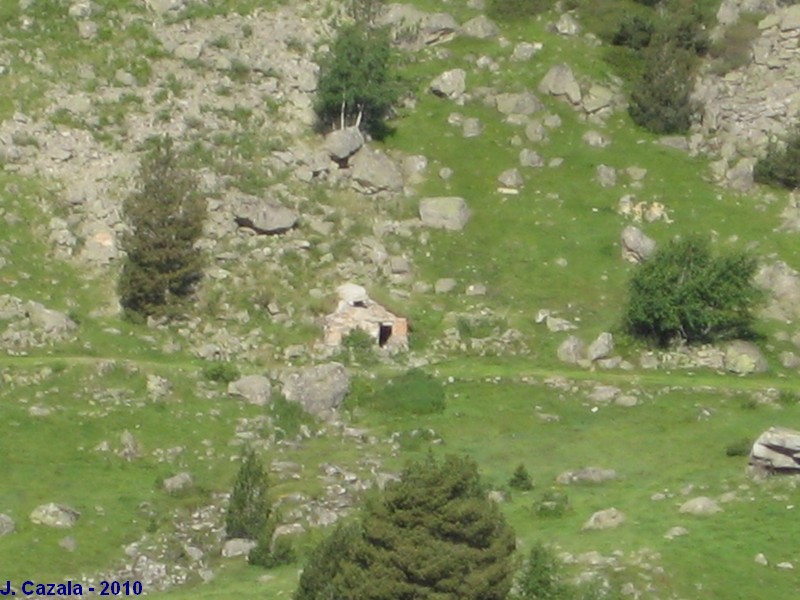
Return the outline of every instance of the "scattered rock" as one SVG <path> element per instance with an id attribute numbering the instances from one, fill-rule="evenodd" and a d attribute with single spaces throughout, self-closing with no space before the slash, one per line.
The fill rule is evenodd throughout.
<path id="1" fill-rule="evenodd" d="M 520 42 L 515 46 L 511 56 L 511 60 L 517 62 L 521 62 L 529 60 L 544 47 L 541 43 Z"/>
<path id="2" fill-rule="evenodd" d="M 576 325 L 565 319 L 559 318 L 548 315 L 544 320 L 546 326 L 549 331 L 554 333 L 568 331 L 576 329 Z"/>
<path id="3" fill-rule="evenodd" d="M 568 13 L 563 13 L 555 25 L 555 29 L 557 33 L 566 36 L 573 36 L 578 35 L 581 31 L 581 25 Z"/>
<path id="4" fill-rule="evenodd" d="M 482 133 L 483 129 L 483 125 L 481 121 L 477 118 L 468 118 L 464 120 L 462 126 L 462 133 L 463 137 L 467 138 L 476 137 Z"/>
<path id="5" fill-rule="evenodd" d="M 601 148 L 605 148 L 610 144 L 610 140 L 605 136 L 599 132 L 593 130 L 589 130 L 582 136 L 582 140 L 588 145 L 592 147 Z"/>
<path id="6" fill-rule="evenodd" d="M 434 285 L 434 292 L 437 294 L 445 294 L 451 292 L 456 286 L 456 280 L 451 278 L 443 278 L 436 281 Z"/>
<path id="7" fill-rule="evenodd" d="M 270 403 L 272 390 L 269 379 L 260 375 L 246 375 L 228 384 L 227 391 L 229 395 L 238 396 L 244 398 L 248 403 L 260 406 L 264 406 Z"/>
<path id="8" fill-rule="evenodd" d="M 727 345 L 725 349 L 725 366 L 726 370 L 739 374 L 748 374 L 765 372 L 767 369 L 767 362 L 757 345 L 751 342 L 739 340 L 735 340 Z"/>
<path id="9" fill-rule="evenodd" d="M 260 234 L 267 234 L 271 235 L 283 233 L 293 228 L 299 219 L 299 214 L 294 210 L 283 206 L 279 201 L 269 198 L 263 198 L 242 194 L 238 194 L 230 198 L 231 209 L 236 223 L 239 227 L 246 227 Z"/>
<path id="10" fill-rule="evenodd" d="M 431 92 L 439 96 L 451 99 L 456 99 L 462 96 L 466 89 L 466 72 L 462 69 L 452 69 L 441 74 L 431 82 L 429 88 Z"/>
<path id="11" fill-rule="evenodd" d="M 626 516 L 622 512 L 613 507 L 608 509 L 602 510 L 594 513 L 587 522 L 583 525 L 582 530 L 603 530 L 615 528 L 619 526 L 625 522 Z"/>
<path id="12" fill-rule="evenodd" d="M 614 342 L 613 335 L 607 332 L 603 332 L 590 344 L 587 350 L 587 358 L 591 361 L 595 361 L 599 359 L 607 358 L 614 350 Z"/>
<path id="13" fill-rule="evenodd" d="M 614 187 L 617 183 L 617 174 L 615 168 L 605 165 L 600 164 L 596 170 L 596 180 L 603 188 Z"/>
<path id="14" fill-rule="evenodd" d="M 382 192 L 397 193 L 402 191 L 403 185 L 402 173 L 395 163 L 383 152 L 377 149 L 364 148 L 355 155 L 352 161 L 352 177 L 353 187 L 363 193 L 371 195 Z"/>
<path id="15" fill-rule="evenodd" d="M 500 34 L 500 30 L 493 21 L 484 15 L 478 15 L 462 25 L 462 31 L 466 36 L 482 39 L 491 39 L 496 37 Z"/>
<path id="16" fill-rule="evenodd" d="M 621 246 L 622 258 L 629 262 L 640 263 L 652 256 L 656 249 L 656 242 L 647 236 L 638 228 L 634 226 L 628 226 L 622 231 L 621 238 Z"/>
<path id="17" fill-rule="evenodd" d="M 514 189 L 522 187 L 524 183 L 524 181 L 517 168 L 513 168 L 505 171 L 498 176 L 498 182 L 503 186 L 509 188 L 514 188 Z"/>
<path id="18" fill-rule="evenodd" d="M 468 296 L 482 296 L 486 295 L 487 289 L 485 285 L 481 283 L 475 283 L 467 286 L 464 293 Z"/>
<path id="19" fill-rule="evenodd" d="M 664 536 L 664 538 L 668 540 L 672 540 L 678 537 L 684 536 L 689 534 L 689 530 L 687 528 L 680 526 L 675 526 L 668 530 Z"/>
<path id="20" fill-rule="evenodd" d="M 682 513 L 690 514 L 700 516 L 712 515 L 723 511 L 717 502 L 710 498 L 704 496 L 700 496 L 690 500 L 681 505 L 679 511 Z"/>
<path id="21" fill-rule="evenodd" d="M 428 227 L 448 229 L 449 230 L 462 230 L 469 219 L 470 212 L 464 199 L 459 197 L 433 197 L 420 200 L 419 211 L 420 217 L 422 224 Z"/>
<path id="22" fill-rule="evenodd" d="M 164 480 L 163 487 L 166 492 L 170 494 L 178 493 L 186 490 L 193 486 L 193 477 L 187 472 L 182 472 Z"/>
<path id="23" fill-rule="evenodd" d="M 604 469 L 596 467 L 588 467 L 573 471 L 567 471 L 559 475 L 556 479 L 557 483 L 564 485 L 579 483 L 591 483 L 595 484 L 617 479 L 617 474 L 615 470 L 611 469 Z"/>
<path id="24" fill-rule="evenodd" d="M 576 364 L 585 359 L 585 347 L 582 341 L 577 336 L 569 336 L 566 340 L 559 345 L 557 352 L 558 359 L 569 364 Z"/>
<path id="25" fill-rule="evenodd" d="M 332 416 L 341 404 L 348 392 L 350 383 L 348 374 L 343 365 L 336 363 L 329 363 L 307 368 L 283 377 L 283 394 L 287 401 L 300 403 L 305 411 L 315 416 L 326 417 Z"/>
<path id="26" fill-rule="evenodd" d="M 524 149 L 520 151 L 519 157 L 520 165 L 524 167 L 539 168 L 544 166 L 544 160 L 538 152 L 530 149 Z"/>
<path id="27" fill-rule="evenodd" d="M 68 505 L 52 503 L 37 506 L 30 514 L 30 520 L 33 524 L 42 525 L 55 528 L 70 528 L 75 525 L 80 516 L 80 512 Z"/>
<path id="28" fill-rule="evenodd" d="M 755 556 L 754 561 L 755 563 L 764 566 L 768 566 L 768 561 L 766 557 L 763 553 L 759 553 Z"/>
<path id="29" fill-rule="evenodd" d="M 252 549 L 257 545 L 255 541 L 242 538 L 234 538 L 226 541 L 223 545 L 221 555 L 226 558 L 232 558 L 242 556 L 247 556 Z"/>
<path id="30" fill-rule="evenodd" d="M 505 115 L 529 115 L 535 112 L 543 110 L 544 106 L 538 98 L 529 91 L 518 93 L 506 93 L 497 95 L 495 99 L 496 107 L 498 111 Z"/>
<path id="31" fill-rule="evenodd" d="M 6 514 L 0 513 L 0 537 L 13 533 L 15 530 L 15 522 L 10 516 Z"/>
<path id="32" fill-rule="evenodd" d="M 540 83 L 538 87 L 540 92 L 554 96 L 563 96 L 571 103 L 576 105 L 580 103 L 582 97 L 580 87 L 570 66 L 564 63 L 561 63 L 550 68 L 550 69 Z"/>
<path id="33" fill-rule="evenodd" d="M 77 543 L 72 536 L 67 536 L 58 541 L 58 545 L 63 549 L 69 552 L 74 552 L 77 548 Z"/>

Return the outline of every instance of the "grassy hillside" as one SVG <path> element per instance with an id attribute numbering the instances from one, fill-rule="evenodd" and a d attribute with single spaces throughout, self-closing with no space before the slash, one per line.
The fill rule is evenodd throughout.
<path id="1" fill-rule="evenodd" d="M 490 487 L 509 494 L 502 506 L 524 549 L 538 539 L 556 546 L 573 574 L 597 571 L 640 598 L 789 598 L 798 594 L 797 577 L 777 563 L 800 561 L 791 525 L 798 495 L 794 481 L 754 482 L 745 475 L 746 456 L 726 454 L 775 424 L 794 428 L 800 419 L 796 371 L 780 366 L 778 353 L 791 349 L 795 323 L 765 320 L 758 323 L 769 371 L 743 378 L 707 370 L 640 370 L 637 358 L 643 347 L 618 330 L 632 266 L 620 258 L 619 235 L 632 220 L 616 210 L 621 196 L 664 204 L 672 221 L 638 224 L 658 243 L 689 233 L 710 233 L 720 248 L 748 248 L 761 258 L 800 267 L 795 234 L 778 229 L 786 196 L 760 189 L 745 195 L 710 184 L 707 159 L 674 149 L 633 125 L 623 108 L 595 123 L 564 101 L 536 91 L 551 66 L 567 62 L 585 88 L 592 83 L 623 90 L 596 38 L 559 36 L 549 25 L 558 14 L 500 25 L 504 41 L 463 38 L 403 56 L 401 71 L 414 101 L 391 121 L 396 133 L 374 146 L 390 154 L 425 155 L 427 176 L 410 197 L 371 199 L 326 182 L 305 183 L 274 169 L 274 154 L 292 142 L 276 125 L 282 98 L 242 111 L 235 105 L 272 75 L 218 71 L 198 60 L 172 64 L 153 30 L 165 24 L 135 2 L 96 1 L 97 37 L 82 41 L 63 4 L 34 1 L 27 10 L 0 5 L 0 53 L 11 93 L 0 98 L 0 120 L 21 112 L 36 120 L 29 149 L 54 132 L 87 131 L 101 148 L 135 155 L 137 118 L 165 125 L 189 103 L 195 83 L 214 106 L 200 113 L 223 129 L 197 123 L 181 138 L 199 172 L 213 172 L 248 194 L 282 183 L 305 215 L 299 230 L 280 238 L 231 236 L 218 244 L 191 323 L 154 329 L 124 321 L 114 310 L 116 266 L 94 268 L 54 254 L 49 222 L 71 214 L 57 177 L 0 158 L 0 292 L 65 312 L 79 325 L 73 340 L 0 355 L 0 462 L 4 467 L 0 511 L 16 521 L 16 533 L 0 537 L 0 566 L 11 581 L 143 576 L 146 564 L 163 565 L 180 584 L 165 592 L 147 589 L 154 598 L 223 598 L 256 593 L 267 598 L 290 598 L 308 550 L 326 533 L 316 522 L 331 507 L 354 510 L 379 478 L 424 453 L 468 453 L 475 458 Z M 332 288 L 348 276 L 340 264 L 367 262 L 360 246 L 377 223 L 415 218 L 422 196 L 455 195 L 465 198 L 473 215 L 462 232 L 430 230 L 381 238 L 391 254 L 409 257 L 415 282 L 430 284 L 450 276 L 458 285 L 449 295 L 392 283 L 383 273 L 357 281 L 411 322 L 411 353 L 351 367 L 352 389 L 337 424 L 313 421 L 279 403 L 267 409 L 228 396 L 224 383 L 210 380 L 193 346 L 225 329 L 254 341 L 255 350 L 232 361 L 237 371 L 277 377 L 293 363 L 310 362 L 309 353 L 287 359 L 287 347 L 308 348 L 322 336 L 320 317 L 333 307 Z M 223 505 L 247 442 L 272 466 L 272 493 L 287 522 L 302 524 L 296 563 L 266 571 L 220 556 Z M 445 386 L 447 407 L 442 414 L 423 417 L 374 409 L 367 395 L 410 364 L 419 364 Z M 559 363 L 555 350 L 568 333 L 551 333 L 534 318 L 544 308 L 577 324 L 576 334 L 589 343 L 601 331 L 615 332 L 618 353 L 633 363 L 633 370 L 588 370 Z M 546 108 L 532 118 L 559 117 L 539 143 L 476 96 L 485 87 L 501 92 L 534 91 Z M 193 6 L 166 21 L 191 32 L 228 18 L 258 28 L 262 14 L 288 5 L 231 0 Z M 82 513 L 74 528 L 60 531 L 31 524 L 27 515 L 46 501 L 68 504 Z M 431 79 L 454 67 L 466 70 L 468 99 L 463 106 L 429 93 Z M 633 5 L 628 2 L 576 3 L 578 19 L 601 37 L 613 16 Z M 518 164 L 522 148 L 538 151 L 546 166 L 520 169 L 525 182 L 517 195 L 499 193 L 497 176 Z M 65 90 L 88 94 L 100 114 L 78 120 L 50 110 Z M 558 474 L 589 466 L 617 470 L 617 479 L 599 484 L 557 485 Z M 608 531 L 581 531 L 591 513 L 611 506 L 626 513 L 627 523 Z M 518 329 L 522 348 L 503 354 L 466 339 Z M 535 508 L 553 488 L 569 496 L 569 510 L 561 517 L 538 517 Z M 724 511 L 704 518 L 681 513 L 679 506 L 697 495 L 717 499 Z M 115 103 L 104 97 L 119 68 L 135 76 L 140 84 Z M 422 10 L 450 12 L 461 23 L 480 13 L 463 3 L 418 1 Z M 537 485 L 531 493 L 508 492 L 507 481 L 518 464 L 525 464 Z M 183 470 L 193 474 L 194 487 L 178 495 L 164 492 L 163 480 Z M 447 121 L 452 113 L 480 119 L 484 131 L 471 139 Z M 527 62 L 510 60 L 515 43 L 540 42 L 543 49 Z M 617 185 L 602 188 L 595 179 L 600 164 L 618 169 Z M 598 398 L 598 386 L 615 386 L 633 407 Z M 121 456 L 123 431 L 132 433 L 140 449 L 133 461 Z M 339 8 L 314 4 L 308 18 L 330 19 Z M 611 140 L 605 148 L 591 147 L 582 138 L 593 130 Z M 463 346 L 441 343 L 451 329 L 461 330 Z M 274 300 L 289 316 L 280 322 L 265 309 Z M 639 185 L 623 172 L 631 166 L 648 171 Z M 333 223 L 328 235 L 310 226 L 311 217 Z M 297 126 L 309 146 L 321 142 L 309 127 Z M 485 296 L 465 295 L 469 284 L 485 284 Z M 663 536 L 678 525 L 689 533 L 671 540 Z M 225 76 L 224 90 L 204 82 Z M 768 557 L 768 567 L 753 563 L 758 552 Z M 92 80 L 79 75 L 88 64 L 95 70 Z"/>

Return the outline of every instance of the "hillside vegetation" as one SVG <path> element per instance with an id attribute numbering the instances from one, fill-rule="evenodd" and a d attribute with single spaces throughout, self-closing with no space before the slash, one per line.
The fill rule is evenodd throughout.
<path id="1" fill-rule="evenodd" d="M 799 555 L 791 524 L 799 499 L 794 477 L 755 480 L 745 472 L 751 443 L 770 426 L 798 427 L 800 257 L 792 192 L 759 187 L 744 192 L 712 183 L 713 157 L 701 154 L 696 112 L 688 135 L 664 137 L 636 125 L 627 107 L 644 68 L 636 49 L 612 43 L 624 19 L 635 15 L 661 28 L 676 7 L 693 4 L 698 31 L 711 31 L 719 2 L 570 1 L 525 3 L 486 1 L 487 22 L 480 2 L 415 0 L 390 25 L 392 91 L 361 126 L 376 137 L 349 130 L 360 149 L 334 157 L 329 129 L 359 121 L 359 110 L 317 97 L 317 78 L 331 68 L 337 30 L 353 20 L 342 2 L 118 0 L 32 1 L 0 5 L 0 180 L 0 463 L 0 566 L 16 588 L 24 582 L 139 580 L 153 599 L 292 598 L 303 568 L 338 522 L 380 528 L 379 515 L 403 532 L 403 518 L 388 508 L 414 491 L 391 483 L 404 476 L 435 488 L 441 464 L 468 465 L 470 506 L 485 506 L 516 550 L 502 569 L 519 569 L 528 556 L 555 557 L 566 583 L 588 583 L 600 597 L 757 599 L 796 597 Z M 651 255 L 698 235 L 708 240 L 711 256 L 735 257 L 761 291 L 746 288 L 748 310 L 736 313 L 748 340 L 682 336 L 659 331 L 657 343 L 632 336 L 626 315 L 632 281 Z M 137 231 L 129 213 L 156 138 L 169 139 L 206 205 L 202 234 L 181 247 L 181 263 L 203 271 L 181 289 L 179 311 L 146 310 L 133 320 L 118 282 Z M 408 321 L 408 348 L 384 349 L 366 331 L 347 334 L 340 348 L 324 344 L 326 317 L 341 305 L 336 289 L 346 282 L 363 286 L 371 299 Z M 419 215 L 425 198 L 460 197 L 468 211 L 457 227 L 437 228 Z M 263 506 L 269 515 L 249 519 L 266 568 L 247 563 L 251 545 L 226 534 L 226 522 L 244 523 L 245 506 Z M 56 526 L 33 522 L 32 511 L 55 502 Z M 140 233 L 164 234 L 145 205 Z M 690 67 L 700 73 L 715 57 L 695 52 Z M 648 240 L 633 250 L 624 244 L 633 227 Z M 152 188 L 166 196 L 183 181 L 177 177 Z M 427 465 L 417 479 L 408 464 Z"/>

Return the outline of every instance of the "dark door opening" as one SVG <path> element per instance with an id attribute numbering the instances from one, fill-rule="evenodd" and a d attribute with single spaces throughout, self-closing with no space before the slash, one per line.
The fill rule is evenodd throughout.
<path id="1" fill-rule="evenodd" d="M 380 347 L 384 347 L 389 340 L 392 334 L 392 324 L 381 324 L 379 330 L 379 337 L 378 339 Z"/>

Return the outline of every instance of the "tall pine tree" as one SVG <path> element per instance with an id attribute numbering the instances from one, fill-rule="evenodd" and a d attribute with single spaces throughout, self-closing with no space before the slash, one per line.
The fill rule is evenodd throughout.
<path id="1" fill-rule="evenodd" d="M 141 162 L 139 174 L 139 189 L 125 200 L 123 207 L 125 219 L 131 232 L 123 237 L 122 245 L 127 255 L 123 265 L 119 286 L 121 304 L 128 314 L 141 317 L 154 316 L 174 316 L 182 310 L 182 303 L 193 290 L 194 285 L 202 276 L 203 257 L 193 246 L 201 235 L 206 211 L 205 201 L 199 195 L 197 181 L 187 169 L 183 167 L 169 137 L 157 138 Z"/>

